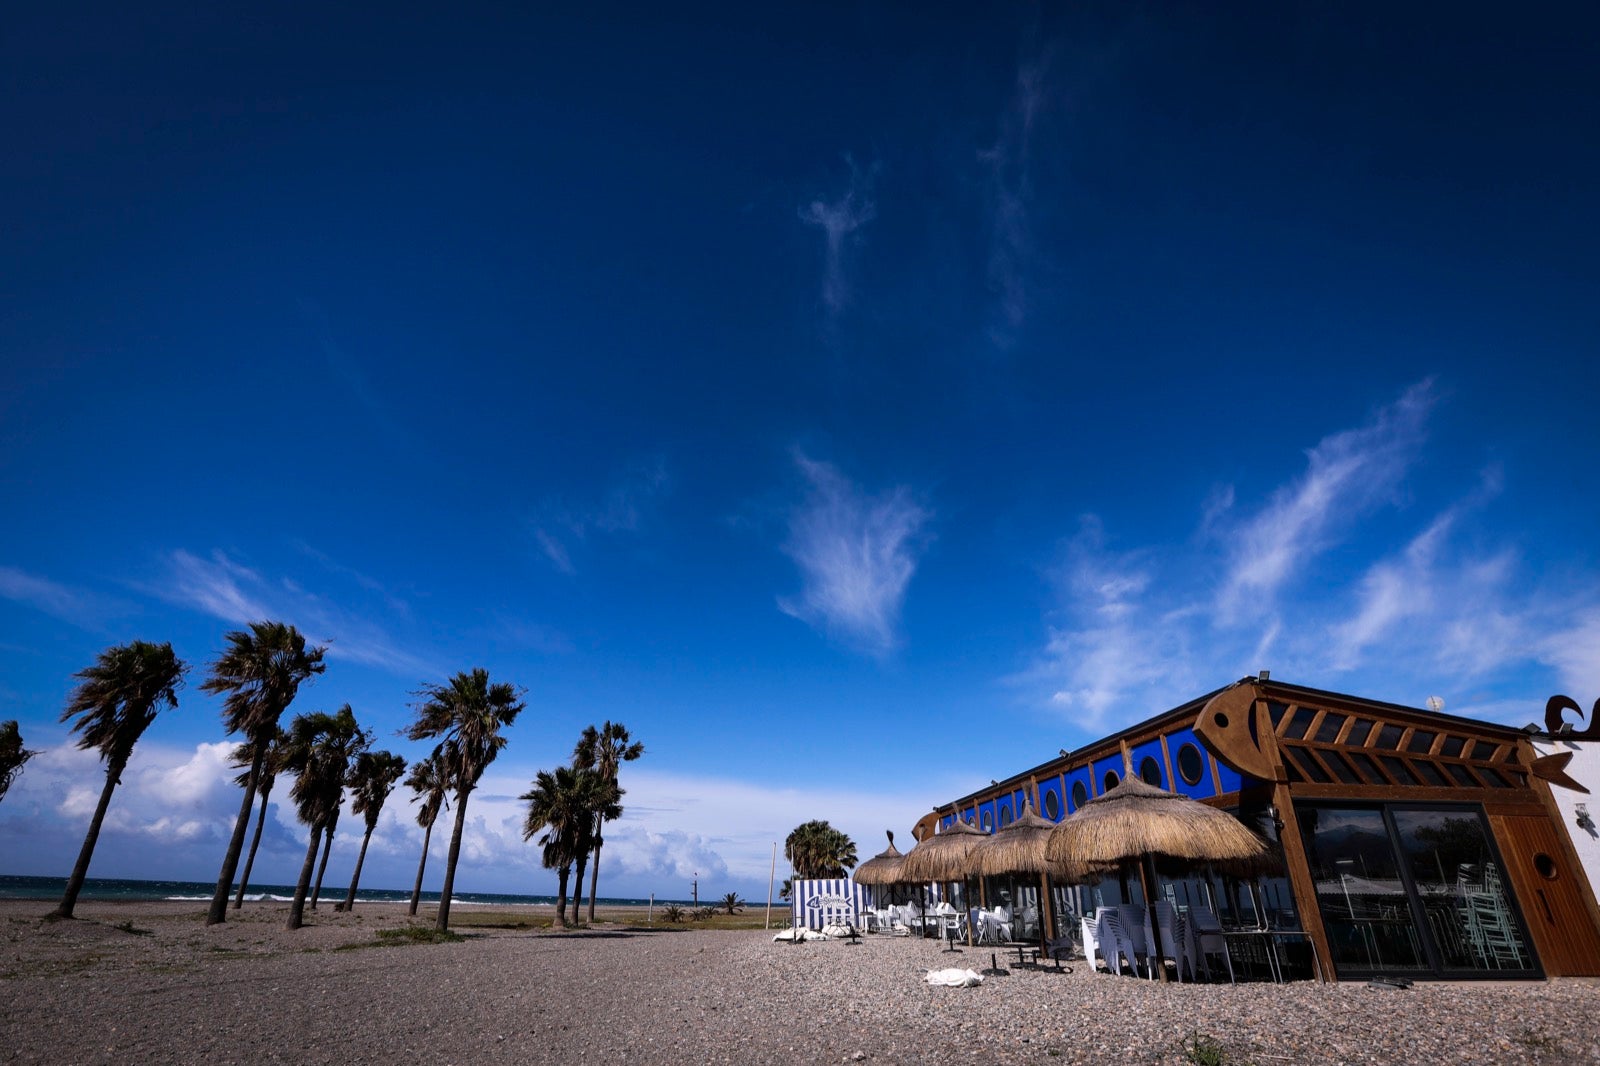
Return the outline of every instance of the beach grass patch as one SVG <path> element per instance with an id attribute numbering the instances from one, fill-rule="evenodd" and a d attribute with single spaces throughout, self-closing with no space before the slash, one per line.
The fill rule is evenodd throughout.
<path id="1" fill-rule="evenodd" d="M 1230 1057 L 1221 1041 L 1214 1037 L 1196 1030 L 1185 1042 L 1182 1050 L 1186 1061 L 1196 1066 L 1232 1066 L 1235 1060 Z"/>
<path id="2" fill-rule="evenodd" d="M 152 930 L 135 927 L 130 919 L 112 926 L 116 929 L 127 934 L 138 936 L 153 936 L 154 934 Z"/>

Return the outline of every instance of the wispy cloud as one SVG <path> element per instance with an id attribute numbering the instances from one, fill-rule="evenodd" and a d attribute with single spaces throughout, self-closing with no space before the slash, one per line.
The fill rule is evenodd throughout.
<path id="1" fill-rule="evenodd" d="M 1307 471 L 1294 482 L 1277 490 L 1258 513 L 1229 532 L 1233 547 L 1217 599 L 1218 610 L 1226 618 L 1269 611 L 1274 597 L 1308 560 L 1328 547 L 1334 527 L 1365 515 L 1377 503 L 1390 498 L 1419 455 L 1426 423 L 1437 397 L 1430 378 L 1408 389 L 1396 402 L 1381 409 L 1367 425 L 1328 436 L 1308 452 Z"/>
<path id="2" fill-rule="evenodd" d="M 127 606 L 101 595 L 67 585 L 14 567 L 0 566 L 0 598 L 23 604 L 82 629 L 97 631 L 108 617 L 124 612 Z"/>
<path id="3" fill-rule="evenodd" d="M 1047 99 L 1049 58 L 1041 56 L 1020 63 L 1012 96 L 1001 116 L 997 139 L 991 147 L 978 153 L 980 162 L 987 169 L 990 234 L 987 279 L 996 300 L 1000 321 L 990 334 L 997 343 L 1008 344 L 1023 323 L 1027 309 L 1027 280 L 1034 247 L 1030 217 L 1033 200 L 1032 147 L 1037 122 Z"/>
<path id="4" fill-rule="evenodd" d="M 633 465 L 597 500 L 586 506 L 577 506 L 558 500 L 546 501 L 531 522 L 531 532 L 538 549 L 558 571 L 571 576 L 577 572 L 573 552 L 595 533 L 612 535 L 638 532 L 647 521 L 652 510 L 671 490 L 671 479 L 664 459 L 657 457 Z"/>
<path id="5" fill-rule="evenodd" d="M 203 558 L 179 549 L 167 557 L 165 577 L 147 589 L 161 598 L 237 625 L 265 619 L 281 619 L 299 627 L 309 637 L 328 646 L 328 655 L 372 666 L 406 677 L 427 676 L 441 672 L 433 664 L 405 649 L 367 615 L 349 610 L 311 592 L 292 579 L 271 580 L 218 550 Z"/>
<path id="6" fill-rule="evenodd" d="M 850 172 L 848 188 L 833 201 L 815 200 L 799 209 L 798 216 L 803 223 L 821 229 L 825 238 L 825 250 L 822 299 L 830 314 L 837 315 L 850 301 L 850 288 L 846 275 L 846 255 L 855 233 L 876 217 L 876 205 L 872 197 L 872 187 L 877 168 L 860 169 L 851 157 L 845 156 Z"/>
<path id="7" fill-rule="evenodd" d="M 886 655 L 897 646 L 900 611 L 923 544 L 922 530 L 931 516 L 907 487 L 900 486 L 878 494 L 869 494 L 845 478 L 835 467 L 795 452 L 794 459 L 809 488 L 804 502 L 792 512 L 783 551 L 799 565 L 804 584 L 798 599 L 779 598 L 779 609 L 873 655 Z"/>
<path id="8" fill-rule="evenodd" d="M 1119 727 L 1265 666 L 1281 678 L 1417 703 L 1439 693 L 1455 708 L 1491 707 L 1517 718 L 1532 713 L 1513 696 L 1553 670 L 1559 682 L 1581 690 L 1600 674 L 1600 585 L 1590 580 L 1534 580 L 1510 543 L 1496 543 L 1487 519 L 1501 488 L 1502 472 L 1491 468 L 1459 498 L 1419 520 L 1396 546 L 1389 539 L 1390 522 L 1361 524 L 1383 501 L 1398 500 L 1419 455 L 1425 417 L 1435 401 L 1431 382 L 1423 382 L 1383 409 L 1366 425 L 1327 437 L 1309 452 L 1307 472 L 1267 495 L 1264 506 L 1229 529 L 1233 490 L 1213 494 L 1195 515 L 1199 535 L 1179 546 L 1110 551 L 1099 519 L 1089 518 L 1066 547 L 1055 580 L 1062 598 L 1049 619 L 1048 639 L 1027 668 L 1009 680 L 1089 732 Z M 1355 581 L 1346 578 L 1352 558 L 1368 560 Z M 1224 573 L 1221 596 L 1206 575 Z M 1326 549 L 1339 544 L 1337 561 Z"/>

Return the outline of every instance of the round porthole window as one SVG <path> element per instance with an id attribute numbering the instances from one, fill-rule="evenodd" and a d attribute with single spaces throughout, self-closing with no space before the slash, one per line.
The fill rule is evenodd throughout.
<path id="1" fill-rule="evenodd" d="M 1162 784 L 1160 767 L 1155 758 L 1147 756 L 1141 761 L 1139 775 L 1146 783 L 1160 788 Z"/>
<path id="2" fill-rule="evenodd" d="M 981 828 L 986 832 L 992 831 L 993 827 L 993 820 L 991 812 L 986 811 L 981 814 Z"/>
<path id="3" fill-rule="evenodd" d="M 1009 806 L 1003 806 L 1000 809 L 999 820 L 1001 828 L 1007 826 L 1012 822 L 1012 813 Z"/>
<path id="4" fill-rule="evenodd" d="M 1044 794 L 1042 804 L 1045 816 L 1050 820 L 1055 821 L 1060 819 L 1061 815 L 1059 794 L 1053 790 Z"/>
<path id="5" fill-rule="evenodd" d="M 1117 772 L 1113 770 L 1107 771 L 1103 779 L 1103 791 L 1108 791 L 1119 783 L 1120 778 Z"/>
<path id="6" fill-rule="evenodd" d="M 1074 809 L 1081 809 L 1087 802 L 1088 798 L 1086 788 L 1082 781 L 1078 781 L 1073 784 L 1072 789 L 1072 801 Z"/>
<path id="7" fill-rule="evenodd" d="M 1191 786 L 1200 785 L 1204 772 L 1204 759 L 1198 747 L 1191 743 L 1184 743 L 1179 749 L 1177 759 L 1177 766 L 1179 775 L 1184 782 Z"/>
<path id="8" fill-rule="evenodd" d="M 1534 866 L 1539 875 L 1546 880 L 1553 881 L 1557 879 L 1558 875 L 1557 865 L 1551 856 L 1542 852 L 1535 855 L 1533 859 Z"/>

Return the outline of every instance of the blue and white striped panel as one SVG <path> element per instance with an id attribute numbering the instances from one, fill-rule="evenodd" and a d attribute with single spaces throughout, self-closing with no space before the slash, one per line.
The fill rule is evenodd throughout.
<path id="1" fill-rule="evenodd" d="M 792 884 L 792 910 L 795 925 L 819 930 L 826 924 L 850 924 L 859 928 L 861 911 L 871 906 L 869 888 L 855 885 L 851 878 L 813 879 L 795 880 Z"/>

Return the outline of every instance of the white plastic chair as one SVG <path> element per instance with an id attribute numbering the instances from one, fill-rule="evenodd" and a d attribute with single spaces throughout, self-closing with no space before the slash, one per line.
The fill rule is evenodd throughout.
<path id="1" fill-rule="evenodd" d="M 1210 956 L 1221 955 L 1231 983 L 1236 982 L 1226 939 L 1222 932 L 1220 922 L 1215 913 L 1210 908 L 1197 906 L 1190 909 L 1188 926 L 1191 938 L 1195 944 L 1197 955 L 1210 974 Z"/>
<path id="2" fill-rule="evenodd" d="M 1096 953 L 1098 946 L 1098 941 L 1096 935 L 1096 921 L 1088 915 L 1083 915 L 1080 919 L 1080 928 L 1084 952 L 1088 967 L 1092 971 L 1096 969 Z"/>
<path id="3" fill-rule="evenodd" d="M 1135 904 L 1121 904 L 1116 909 L 1122 933 L 1130 945 L 1135 962 L 1134 969 L 1138 971 L 1138 959 L 1143 961 L 1147 976 L 1154 977 L 1154 969 L 1150 962 L 1150 954 L 1148 930 L 1148 915 L 1145 907 Z"/>
<path id="4" fill-rule="evenodd" d="M 1098 950 L 1106 962 L 1109 972 L 1120 975 L 1123 961 L 1137 975 L 1137 964 L 1134 946 L 1125 933 L 1120 921 L 1120 916 L 1115 908 L 1103 907 L 1097 911 L 1093 935 Z"/>
<path id="5" fill-rule="evenodd" d="M 1161 900 L 1155 903 L 1155 918 L 1164 955 L 1153 960 L 1155 966 L 1163 966 L 1165 958 L 1172 958 L 1179 982 L 1182 982 L 1184 969 L 1187 965 L 1190 981 L 1196 980 L 1195 953 L 1188 934 L 1187 922 L 1171 903 Z"/>

